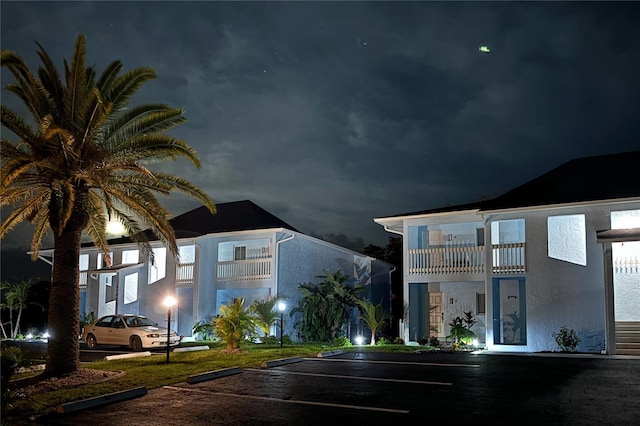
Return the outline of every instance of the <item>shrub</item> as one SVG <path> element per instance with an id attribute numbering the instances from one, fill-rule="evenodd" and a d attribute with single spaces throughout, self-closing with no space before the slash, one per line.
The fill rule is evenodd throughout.
<path id="1" fill-rule="evenodd" d="M 8 387 L 10 379 L 19 367 L 23 366 L 25 359 L 21 349 L 17 347 L 2 344 L 0 355 L 0 379 L 2 408 L 4 409 L 9 398 L 9 391 Z"/>
<path id="2" fill-rule="evenodd" d="M 552 336 L 556 342 L 558 346 L 562 352 L 573 352 L 575 351 L 580 340 L 574 330 L 564 326 L 560 328 L 559 332 L 552 333 Z"/>
<path id="3" fill-rule="evenodd" d="M 353 346 L 349 339 L 347 337 L 343 336 L 338 336 L 334 338 L 332 342 L 332 346 L 343 347 L 349 347 Z"/>
<path id="4" fill-rule="evenodd" d="M 376 343 L 376 345 L 388 345 L 392 343 L 390 340 L 384 337 L 380 337 Z"/>

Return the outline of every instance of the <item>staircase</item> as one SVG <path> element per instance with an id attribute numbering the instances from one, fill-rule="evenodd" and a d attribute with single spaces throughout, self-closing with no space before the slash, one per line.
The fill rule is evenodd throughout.
<path id="1" fill-rule="evenodd" d="M 631 355 L 640 356 L 640 321 L 634 322 L 616 322 L 616 355 Z"/>

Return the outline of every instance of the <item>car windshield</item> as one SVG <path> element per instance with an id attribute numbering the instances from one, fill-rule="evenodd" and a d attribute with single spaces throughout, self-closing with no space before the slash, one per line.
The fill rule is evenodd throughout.
<path id="1" fill-rule="evenodd" d="M 157 324 L 148 318 L 140 316 L 136 316 L 134 317 L 130 317 L 126 318 L 126 324 L 130 327 L 152 326 L 157 326 Z"/>

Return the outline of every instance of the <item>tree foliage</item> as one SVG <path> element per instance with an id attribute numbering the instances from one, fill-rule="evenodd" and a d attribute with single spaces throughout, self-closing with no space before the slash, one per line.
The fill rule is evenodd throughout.
<path id="1" fill-rule="evenodd" d="M 389 313 L 384 310 L 382 304 L 374 305 L 373 302 L 365 300 L 359 300 L 358 304 L 361 313 L 359 318 L 365 322 L 371 331 L 371 338 L 370 345 L 372 346 L 376 344 L 376 334 L 379 329 L 384 326 L 386 320 L 390 318 Z"/>
<path id="2" fill-rule="evenodd" d="M 274 296 L 265 300 L 255 300 L 249 309 L 254 320 L 255 326 L 261 330 L 264 334 L 266 339 L 269 335 L 271 327 L 278 319 L 279 315 L 274 309 L 277 302 L 277 300 Z"/>
<path id="3" fill-rule="evenodd" d="M 0 283 L 0 287 L 2 298 L 1 308 L 9 311 L 9 334 L 6 333 L 5 326 L 5 322 L 0 323 L 3 338 L 16 338 L 20 332 L 20 325 L 23 311 L 31 302 L 28 301 L 30 292 L 32 287 L 36 282 L 35 280 L 23 280 L 19 282 L 4 282 Z M 18 312 L 14 323 L 14 312 Z M 40 306 L 43 310 L 45 308 Z"/>
<path id="4" fill-rule="evenodd" d="M 244 306 L 244 298 L 238 298 L 228 305 L 222 305 L 220 308 L 220 314 L 215 320 L 214 332 L 226 345 L 226 349 L 232 350 L 239 348 L 247 335 L 253 333 L 254 327 L 253 318 L 248 310 Z"/>
<path id="5" fill-rule="evenodd" d="M 324 270 L 324 276 L 317 276 L 323 280 L 319 284 L 309 283 L 299 284 L 299 290 L 303 296 L 298 306 L 291 311 L 291 315 L 300 312 L 303 318 L 297 325 L 304 341 L 331 341 L 342 333 L 344 326 L 348 323 L 351 311 L 358 303 L 360 291 L 365 287 L 358 283 L 350 286 L 347 282 L 350 277 L 339 270 L 334 273 Z"/>
<path id="6" fill-rule="evenodd" d="M 56 376 L 67 374 L 80 368 L 77 332 L 79 325 L 79 255 L 82 234 L 86 233 L 110 264 L 105 224 L 110 220 L 116 220 L 122 223 L 133 241 L 137 242 L 150 254 L 149 238 L 155 236 L 177 257 L 177 247 L 174 232 L 169 222 L 170 212 L 161 206 L 156 194 L 167 196 L 176 191 L 201 201 L 211 212 L 215 212 L 215 205 L 204 191 L 181 177 L 151 169 L 153 164 L 183 157 L 198 168 L 200 161 L 194 149 L 184 141 L 166 133 L 186 121 L 182 109 L 160 104 L 129 106 L 130 99 L 143 84 L 156 77 L 155 69 L 141 67 L 122 73 L 123 63 L 117 60 L 110 63 L 101 74 L 85 63 L 86 45 L 84 36 L 78 35 L 70 61 L 64 61 L 64 69 L 60 73 L 43 47 L 38 44 L 41 63 L 36 73 L 31 72 L 23 59 L 14 52 L 1 50 L 1 63 L 16 81 L 4 88 L 19 98 L 30 115 L 29 119 L 23 118 L 5 106 L 1 107 L 1 125 L 17 137 L 17 141 L 1 139 L 0 207 L 11 206 L 13 210 L 0 222 L 0 239 L 25 220 L 34 225 L 34 232 L 31 244 L 32 259 L 36 260 L 44 235 L 52 231 L 55 251 L 49 306 L 48 328 L 50 335 L 48 347 L 46 374 Z"/>

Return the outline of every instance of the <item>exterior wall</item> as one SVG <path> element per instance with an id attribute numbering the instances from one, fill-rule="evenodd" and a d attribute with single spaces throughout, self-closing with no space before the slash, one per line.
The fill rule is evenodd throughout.
<path id="1" fill-rule="evenodd" d="M 514 219 L 525 219 L 527 272 L 521 275 L 525 278 L 526 292 L 527 345 L 502 345 L 494 344 L 493 333 L 493 322 L 487 324 L 487 347 L 493 350 L 533 352 L 559 350 L 551 334 L 557 331 L 564 325 L 576 331 L 581 341 L 577 351 L 599 352 L 605 349 L 605 307 L 604 262 L 602 247 L 596 242 L 596 231 L 610 227 L 608 213 L 611 207 L 574 207 L 569 208 L 491 215 L 488 219 L 492 221 Z M 586 266 L 550 258 L 548 254 L 548 242 L 547 221 L 550 216 L 584 214 L 586 231 Z M 487 318 L 493 318 L 493 289 L 487 285 Z"/>
<path id="2" fill-rule="evenodd" d="M 427 291 L 437 291 L 437 283 L 462 281 L 467 282 L 482 282 L 481 289 L 476 292 L 484 292 L 484 275 L 480 274 L 446 275 L 409 274 L 408 249 L 420 248 L 424 246 L 417 229 L 436 227 L 443 229 L 452 234 L 459 232 L 461 240 L 472 240 L 475 236 L 474 231 L 475 227 L 483 223 L 482 218 L 474 212 L 471 213 L 457 213 L 437 215 L 412 219 L 405 219 L 403 225 L 403 235 L 408 236 L 403 239 L 403 290 L 404 306 L 408 306 L 408 311 L 404 313 L 400 326 L 399 335 L 406 342 L 415 342 L 424 337 L 425 331 L 411 321 L 424 323 L 424 313 L 419 312 L 421 308 L 428 300 Z M 478 284 L 468 287 L 469 296 L 458 297 L 459 300 L 470 299 L 472 293 L 474 299 Z M 450 320 L 445 316 L 445 336 L 448 335 Z M 411 295 L 418 298 L 416 307 L 416 301 L 411 299 Z M 473 329 L 478 335 L 478 327 Z M 451 297 L 444 293 L 445 298 Z M 483 336 L 480 341 L 485 341 Z M 453 290 L 453 286 L 448 289 Z"/>
<path id="3" fill-rule="evenodd" d="M 429 292 L 442 292 L 446 304 L 452 299 L 457 306 L 445 305 L 445 333 L 449 334 L 451 318 L 472 306 L 475 312 L 475 294 L 485 292 L 487 314 L 478 316 L 479 323 L 473 327 L 477 335 L 485 329 L 486 348 L 497 351 L 520 352 L 553 351 L 559 349 L 552 335 L 564 325 L 576 331 L 580 340 L 578 351 L 598 353 L 607 350 L 606 331 L 614 319 L 613 304 L 607 300 L 607 293 L 615 293 L 605 282 L 605 266 L 604 247 L 596 242 L 596 231 L 611 229 L 610 211 L 639 209 L 640 202 L 574 206 L 514 212 L 496 212 L 482 215 L 458 213 L 403 219 L 403 229 L 404 273 L 404 299 L 409 313 L 402 325 L 401 334 L 408 343 L 420 338 L 415 324 L 411 324 L 412 319 L 424 322 L 424 315 L 419 312 Z M 417 227 L 452 224 L 446 229 L 454 229 L 454 223 L 480 221 L 485 223 L 485 274 L 479 277 L 456 275 L 424 275 L 408 273 L 408 249 L 422 248 Z M 494 344 L 494 303 L 493 284 L 494 278 L 525 279 L 526 328 L 526 345 Z M 503 274 L 492 274 L 491 228 L 498 222 L 522 218 L 525 222 L 526 268 L 525 273 Z M 586 265 L 549 257 L 548 222 L 549 216 L 584 215 Z M 618 271 L 616 275 L 615 303 L 619 312 L 635 312 L 633 318 L 637 320 L 637 309 L 629 308 L 637 306 L 640 297 L 636 270 L 626 274 Z M 571 250 L 571 243 L 559 249 L 561 253 L 566 250 L 566 257 L 580 259 L 582 254 Z M 568 242 L 569 238 L 561 237 L 561 245 Z M 555 228 L 561 235 L 565 230 Z"/>
<path id="4" fill-rule="evenodd" d="M 294 327 L 298 318 L 289 317 L 288 312 L 298 305 L 301 295 L 298 290 L 298 284 L 306 282 L 317 282 L 317 276 L 324 276 L 324 270 L 334 272 L 339 269 L 352 278 L 368 285 L 366 297 L 376 303 L 382 303 L 386 310 L 390 310 L 390 275 L 391 265 L 305 235 L 291 232 L 244 231 L 220 235 L 213 235 L 187 240 L 178 240 L 178 246 L 195 245 L 196 250 L 193 285 L 176 287 L 176 261 L 168 255 L 165 277 L 148 285 L 148 261 L 140 251 L 139 260 L 141 267 L 122 269 L 113 272 L 113 284 L 118 286 L 117 312 L 143 314 L 162 326 L 166 324 L 167 312 L 162 303 L 167 294 L 177 294 L 178 305 L 173 308 L 171 326 L 184 336 L 192 336 L 192 328 L 198 320 L 209 320 L 218 314 L 220 306 L 228 303 L 237 297 L 243 297 L 247 307 L 257 299 L 263 300 L 273 296 L 283 298 L 287 304 L 285 316 L 285 332 L 295 341 L 298 337 Z M 221 282 L 216 276 L 220 242 L 247 242 L 247 246 L 258 240 L 269 240 L 271 252 L 271 278 Z M 81 314 L 92 312 L 98 315 L 99 296 L 99 281 L 88 278 L 85 310 Z M 124 277 L 134 271 L 138 273 L 137 298 L 133 303 L 124 304 Z M 135 245 L 111 246 L 114 266 L 121 265 L 123 250 L 137 250 Z M 89 269 L 96 270 L 98 251 L 94 248 L 81 250 L 89 255 Z M 354 312 L 354 329 L 357 316 Z"/>
<path id="5" fill-rule="evenodd" d="M 367 296 L 376 304 L 382 302 L 384 307 L 388 307 L 390 303 L 390 265 L 340 247 L 300 234 L 295 234 L 294 238 L 280 244 L 278 254 L 278 297 L 286 301 L 285 323 L 284 332 L 295 341 L 300 339 L 295 328 L 295 323 L 301 320 L 300 313 L 291 317 L 289 313 L 293 308 L 297 307 L 302 296 L 298 289 L 298 284 L 311 282 L 318 283 L 326 270 L 333 273 L 339 270 L 356 280 L 368 284 L 369 290 Z M 357 330 L 358 325 L 354 324 L 350 331 L 354 336 Z"/>
<path id="6" fill-rule="evenodd" d="M 429 283 L 429 291 L 442 292 L 444 299 L 444 312 L 445 336 L 450 335 L 450 327 L 449 323 L 456 317 L 464 317 L 464 312 L 471 311 L 475 319 L 478 321 L 471 329 L 477 336 L 479 343 L 485 343 L 486 325 L 486 315 L 477 313 L 476 300 L 476 294 L 485 292 L 485 282 L 442 282 L 440 283 Z"/>

